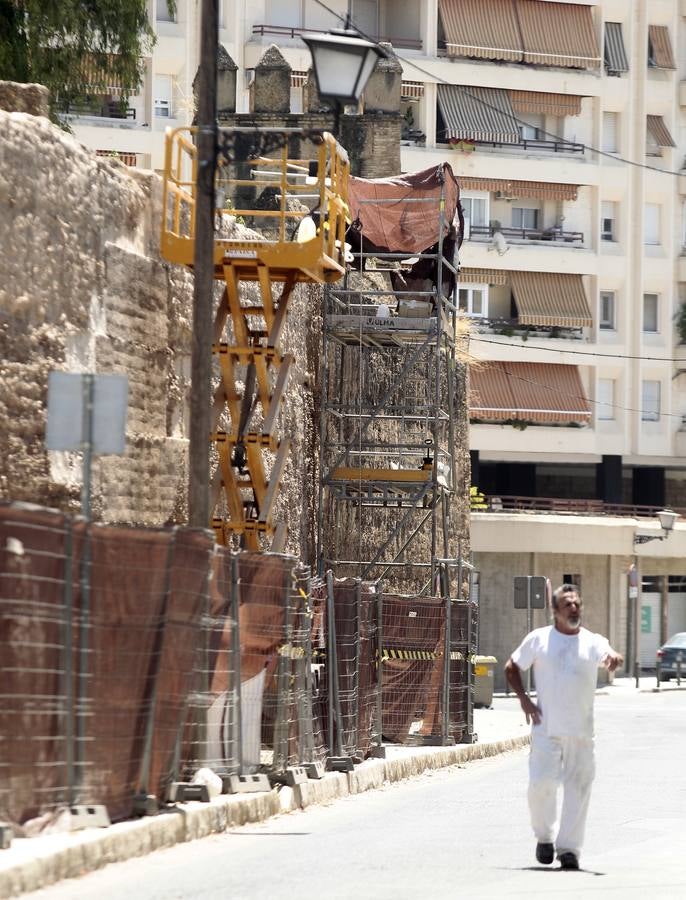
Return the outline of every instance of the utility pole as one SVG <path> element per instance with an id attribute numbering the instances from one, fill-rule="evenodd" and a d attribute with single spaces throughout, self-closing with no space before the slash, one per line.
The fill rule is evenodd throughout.
<path id="1" fill-rule="evenodd" d="M 214 188 L 217 139 L 216 128 L 218 24 L 218 0 L 202 0 L 200 26 L 200 56 L 197 86 L 197 158 L 195 224 L 193 315 L 191 369 L 188 511 L 190 527 L 209 528 L 209 444 L 211 421 L 212 320 L 214 277 Z"/>

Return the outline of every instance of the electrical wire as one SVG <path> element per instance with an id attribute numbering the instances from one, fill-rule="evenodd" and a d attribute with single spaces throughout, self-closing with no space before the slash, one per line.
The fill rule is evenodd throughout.
<path id="1" fill-rule="evenodd" d="M 620 359 L 672 363 L 684 363 L 686 366 L 686 357 L 682 359 L 666 357 L 640 356 L 625 354 L 599 353 L 595 351 L 571 350 L 553 347 L 547 347 L 540 345 L 532 344 L 528 341 L 522 341 L 522 348 L 532 350 L 540 350 L 552 353 L 579 355 L 598 358 Z M 470 341 L 478 341 L 484 343 L 493 344 L 499 346 L 512 346 L 512 344 L 505 344 L 502 342 L 481 337 L 480 335 L 470 334 Z"/>
<path id="2" fill-rule="evenodd" d="M 638 162 L 608 151 L 604 151 L 583 142 L 578 142 L 584 150 L 629 166 L 674 176 L 679 176 L 685 174 L 681 171 L 662 168 L 646 163 Z M 314 1 L 345 25 L 352 27 L 359 36 L 373 43 L 378 47 L 382 47 L 380 42 L 363 32 L 356 24 L 329 7 L 321 0 Z M 398 59 L 425 75 L 432 81 L 444 85 L 453 86 L 453 83 L 435 74 L 424 68 L 412 59 L 400 54 L 394 49 L 394 53 Z M 478 104 L 502 115 L 503 110 L 465 90 L 465 85 L 460 85 L 466 96 Z M 547 137 L 563 143 L 569 143 L 566 138 L 539 128 L 539 132 Z M 519 125 L 528 126 L 528 123 L 514 115 L 510 116 L 507 116 Z"/>

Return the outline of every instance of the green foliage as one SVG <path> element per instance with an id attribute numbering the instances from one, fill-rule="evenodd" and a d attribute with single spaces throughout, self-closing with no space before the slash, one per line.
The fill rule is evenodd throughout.
<path id="1" fill-rule="evenodd" d="M 686 303 L 682 303 L 675 316 L 676 329 L 679 335 L 680 343 L 682 344 L 686 344 Z"/>
<path id="2" fill-rule="evenodd" d="M 105 92 L 108 85 L 116 84 L 121 87 L 122 103 L 141 86 L 144 68 L 144 55 L 149 54 L 156 37 L 148 18 L 148 0 L 22 0 L 0 0 L 0 79 L 21 82 L 37 82 L 50 89 L 52 106 L 77 103 L 89 95 Z M 169 11 L 175 13 L 176 0 L 168 0 Z"/>

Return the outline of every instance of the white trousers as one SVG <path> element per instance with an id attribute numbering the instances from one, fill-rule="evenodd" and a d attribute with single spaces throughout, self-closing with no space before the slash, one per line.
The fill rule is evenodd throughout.
<path id="1" fill-rule="evenodd" d="M 558 855 L 567 851 L 573 851 L 578 857 L 582 846 L 592 783 L 595 774 L 594 743 L 592 738 L 558 737 L 548 737 L 539 726 L 533 726 L 529 764 L 529 783 L 528 796 L 532 827 L 538 843 L 555 843 Z M 558 821 L 558 794 L 562 786 L 562 803 Z"/>

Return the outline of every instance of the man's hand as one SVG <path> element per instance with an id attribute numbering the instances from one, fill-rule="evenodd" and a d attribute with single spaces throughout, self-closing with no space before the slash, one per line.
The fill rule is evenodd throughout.
<path id="1" fill-rule="evenodd" d="M 611 649 L 605 656 L 602 661 L 602 663 L 610 672 L 614 672 L 618 666 L 622 665 L 624 661 L 623 656 L 617 652 Z"/>
<path id="2" fill-rule="evenodd" d="M 520 705 L 525 715 L 527 724 L 528 724 L 532 721 L 534 725 L 540 724 L 542 717 L 542 711 L 539 706 L 536 705 L 527 694 L 520 697 Z"/>

